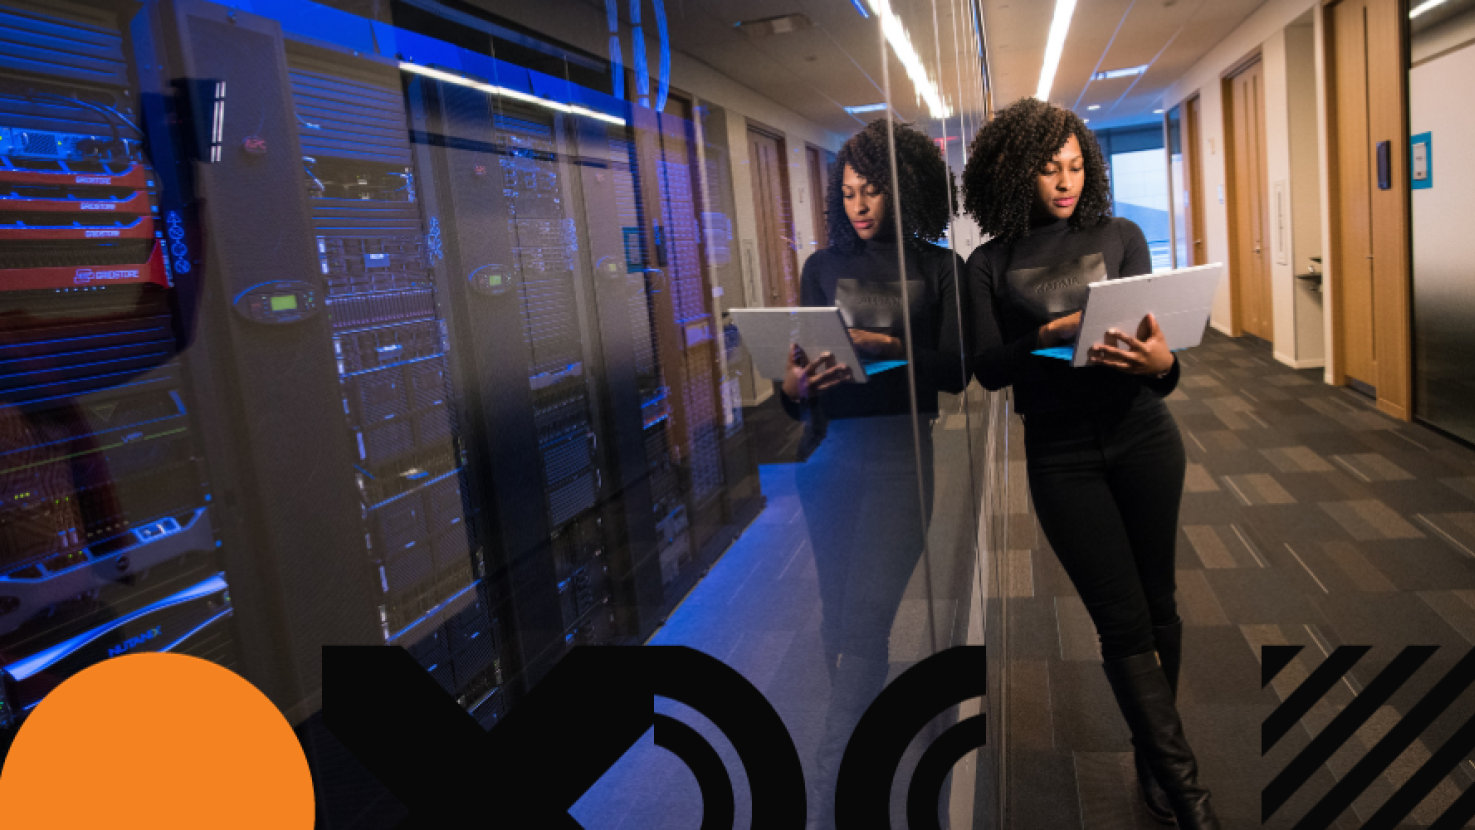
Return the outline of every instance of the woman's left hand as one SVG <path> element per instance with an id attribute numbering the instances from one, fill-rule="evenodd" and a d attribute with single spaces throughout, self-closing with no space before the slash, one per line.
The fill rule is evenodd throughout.
<path id="1" fill-rule="evenodd" d="M 1091 365 L 1107 366 L 1133 375 L 1162 376 L 1171 370 L 1176 359 L 1168 346 L 1155 316 L 1149 313 L 1140 323 L 1136 339 L 1115 329 L 1108 331 L 1108 343 L 1113 340 L 1123 344 L 1125 348 L 1099 344 L 1092 347 L 1089 353 L 1089 361 Z"/>

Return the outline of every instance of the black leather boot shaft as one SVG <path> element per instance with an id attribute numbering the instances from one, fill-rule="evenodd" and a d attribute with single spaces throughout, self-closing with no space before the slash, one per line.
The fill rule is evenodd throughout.
<path id="1" fill-rule="evenodd" d="M 1134 761 L 1144 805 L 1150 816 L 1159 822 L 1173 823 L 1175 819 L 1166 794 L 1153 775 L 1143 752 L 1134 742 Z M 1160 664 L 1176 699 L 1181 658 L 1183 624 L 1181 620 L 1166 626 L 1154 626 L 1153 631 L 1156 650 Z"/>
<path id="2" fill-rule="evenodd" d="M 1173 691 L 1154 651 L 1106 662 L 1104 667 L 1118 704 L 1131 731 L 1136 746 L 1141 750 L 1154 777 L 1162 786 L 1180 828 L 1187 830 L 1218 830 L 1219 824 L 1212 808 L 1208 791 L 1198 783 L 1196 760 L 1187 742 L 1175 705 Z"/>

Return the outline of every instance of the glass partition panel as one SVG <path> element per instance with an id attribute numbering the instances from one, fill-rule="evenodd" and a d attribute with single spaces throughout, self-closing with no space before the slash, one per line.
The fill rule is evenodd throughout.
<path id="1" fill-rule="evenodd" d="M 998 766 L 976 728 L 997 705 L 981 654 L 950 649 L 996 642 L 993 598 L 1006 548 L 1006 400 L 971 381 L 964 260 L 982 240 L 950 196 L 971 138 L 987 116 L 987 72 L 977 5 L 961 0 L 813 5 L 776 17 L 736 3 L 432 2 L 146 0 L 140 4 L 1 0 L 0 52 L 0 177 L 6 185 L 0 420 L 0 746 L 8 746 L 38 702 L 80 670 L 125 653 L 178 652 L 224 664 L 263 691 L 297 731 L 315 776 L 321 827 L 392 827 L 410 808 L 322 707 L 415 685 L 449 697 L 481 729 L 559 735 L 579 724 L 597 751 L 569 740 L 569 764 L 628 739 L 568 806 L 584 827 L 689 827 L 722 808 L 704 788 L 715 757 L 733 784 L 736 826 L 760 826 L 802 802 L 813 826 L 832 827 L 837 809 L 904 818 L 920 808 L 962 827 L 999 809 Z M 401 646 L 409 673 L 347 688 L 328 646 Z M 941 665 L 941 698 L 885 702 L 882 693 Z M 606 673 L 578 686 L 578 710 L 529 728 L 587 667 L 607 658 Z M 910 741 L 888 755 L 867 751 L 866 712 Z M 945 733 L 958 755 L 928 754 Z M 752 688 L 740 712 L 728 691 Z"/>

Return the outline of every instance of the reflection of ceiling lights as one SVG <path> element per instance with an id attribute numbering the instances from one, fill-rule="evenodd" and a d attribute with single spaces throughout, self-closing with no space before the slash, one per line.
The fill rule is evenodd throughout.
<path id="1" fill-rule="evenodd" d="M 938 119 L 947 118 L 951 113 L 937 87 L 928 77 L 924 66 L 911 42 L 904 25 L 892 10 L 888 0 L 869 0 L 871 8 L 879 18 L 886 38 L 913 83 L 918 99 L 925 101 L 932 117 Z"/>
<path id="2" fill-rule="evenodd" d="M 874 104 L 844 107 L 845 111 L 852 114 L 860 114 L 887 110 L 888 105 L 883 102 Z"/>
<path id="3" fill-rule="evenodd" d="M 1444 4 L 1448 0 L 1426 0 L 1413 8 L 1412 8 L 1409 14 L 1409 18 L 1413 19 L 1418 17 L 1426 12 Z"/>
<path id="4" fill-rule="evenodd" d="M 1091 80 L 1108 80 L 1134 76 L 1142 74 L 1148 69 L 1148 65 L 1141 65 L 1141 66 L 1097 72 L 1092 76 Z"/>
<path id="5" fill-rule="evenodd" d="M 627 123 L 625 119 L 592 110 L 576 105 L 564 104 L 545 99 L 516 90 L 495 86 L 452 73 L 402 61 L 398 64 L 402 70 L 447 82 L 479 90 L 488 94 L 506 97 L 565 113 L 583 116 L 623 126 Z"/>
<path id="6" fill-rule="evenodd" d="M 1044 101 L 1048 101 L 1056 72 L 1063 53 L 1063 47 L 1076 4 L 1076 0 L 1057 0 L 1047 42 L 1039 83 L 1035 97 Z"/>
<path id="7" fill-rule="evenodd" d="M 760 38 L 768 36 L 793 32 L 812 27 L 812 22 L 805 14 L 796 13 L 792 14 L 751 21 L 745 21 L 734 24 L 737 29 L 752 38 Z"/>
<path id="8" fill-rule="evenodd" d="M 1087 108 L 1088 110 L 1093 111 L 1100 109 L 1100 105 L 1089 105 Z"/>

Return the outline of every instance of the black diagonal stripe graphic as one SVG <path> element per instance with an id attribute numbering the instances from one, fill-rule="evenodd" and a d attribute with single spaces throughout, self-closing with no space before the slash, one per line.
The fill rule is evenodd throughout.
<path id="1" fill-rule="evenodd" d="M 1262 755 L 1266 754 L 1293 726 L 1303 718 L 1318 701 L 1370 650 L 1370 646 L 1344 646 L 1336 649 L 1262 724 Z"/>
<path id="2" fill-rule="evenodd" d="M 1304 645 L 1262 645 L 1261 650 L 1262 672 L 1262 689 L 1266 686 L 1304 649 Z"/>
<path id="3" fill-rule="evenodd" d="M 1267 820 L 1370 718 L 1438 648 L 1431 646 L 1414 646 L 1406 648 L 1340 713 L 1331 722 L 1262 792 L 1262 822 Z"/>
<path id="4" fill-rule="evenodd" d="M 1446 810 L 1444 814 L 1431 825 L 1427 830 L 1459 830 L 1467 825 L 1475 816 L 1475 785 L 1466 788 L 1462 795 Z"/>
<path id="5" fill-rule="evenodd" d="M 1429 794 L 1475 747 L 1475 717 L 1471 717 L 1460 728 L 1364 825 L 1363 830 L 1391 830 Z"/>
<path id="6" fill-rule="evenodd" d="M 1357 798 L 1475 681 L 1475 649 L 1471 649 L 1371 750 L 1368 754 L 1329 791 L 1296 826 L 1294 830 L 1317 830 L 1328 827 Z"/>

